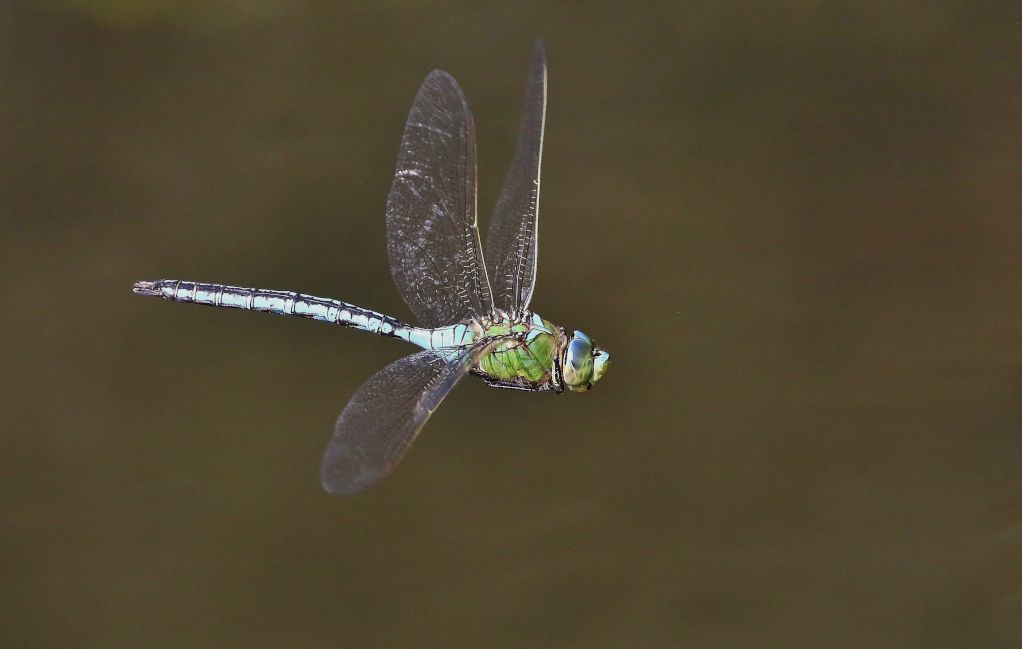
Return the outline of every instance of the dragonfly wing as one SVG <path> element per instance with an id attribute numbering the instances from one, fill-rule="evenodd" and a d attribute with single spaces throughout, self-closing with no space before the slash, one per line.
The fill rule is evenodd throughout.
<path id="1" fill-rule="evenodd" d="M 338 419 L 333 436 L 326 449 L 321 466 L 321 481 L 327 491 L 334 494 L 353 494 L 368 488 L 389 474 L 402 457 L 432 413 L 443 399 L 491 347 L 494 341 L 485 341 L 467 349 L 451 348 L 419 352 L 396 361 L 368 379 L 350 401 Z"/>
<path id="2" fill-rule="evenodd" d="M 528 307 L 535 283 L 537 262 L 538 208 L 540 189 L 540 173 L 547 95 L 547 70 L 545 50 L 541 41 L 537 40 L 527 87 L 516 157 L 506 177 L 488 232 L 486 252 L 490 280 L 492 284 L 494 306 L 510 312 Z"/>
<path id="3" fill-rule="evenodd" d="M 438 327 L 448 325 L 488 312 L 492 303 L 477 223 L 476 206 L 476 142 L 472 115 L 459 85 L 449 74 L 435 69 L 425 80 L 419 90 L 405 126 L 395 175 L 388 198 L 387 211 L 388 250 L 391 269 L 396 284 L 408 306 L 425 327 Z"/>

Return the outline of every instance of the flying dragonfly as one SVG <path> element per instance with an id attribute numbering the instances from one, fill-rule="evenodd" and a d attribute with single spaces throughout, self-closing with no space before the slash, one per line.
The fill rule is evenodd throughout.
<path id="1" fill-rule="evenodd" d="M 134 293 L 176 301 L 310 318 L 408 341 L 424 349 L 386 367 L 363 384 L 339 417 L 321 464 L 321 483 L 330 494 L 353 494 L 372 486 L 391 472 L 441 401 L 466 374 L 474 374 L 493 387 L 538 392 L 587 391 L 606 373 L 610 356 L 581 331 L 570 333 L 528 309 L 536 280 L 540 172 L 547 97 L 547 67 L 544 46 L 537 41 L 530 70 L 516 154 L 499 197 L 489 229 L 484 256 L 476 215 L 476 144 L 473 118 L 460 86 L 449 73 L 433 70 L 421 85 L 407 119 L 386 210 L 388 259 L 395 284 L 421 326 L 412 326 L 383 314 L 340 301 L 298 293 L 175 280 L 139 281 L 133 286 Z"/>

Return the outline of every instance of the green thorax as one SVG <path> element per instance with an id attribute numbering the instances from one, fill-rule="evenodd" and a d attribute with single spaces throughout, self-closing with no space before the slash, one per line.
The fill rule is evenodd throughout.
<path id="1" fill-rule="evenodd" d="M 539 389 L 552 385 L 556 357 L 564 336 L 560 328 L 532 313 L 526 312 L 515 317 L 496 312 L 489 318 L 471 323 L 481 337 L 507 337 L 481 358 L 473 372 L 489 379 L 514 383 L 525 389 L 528 383 Z"/>

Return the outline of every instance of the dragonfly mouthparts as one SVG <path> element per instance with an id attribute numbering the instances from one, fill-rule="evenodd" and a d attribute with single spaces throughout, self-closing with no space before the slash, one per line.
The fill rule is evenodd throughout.
<path id="1" fill-rule="evenodd" d="M 159 282 L 149 281 L 138 281 L 133 286 L 133 292 L 136 294 L 148 296 L 157 296 L 161 295 L 159 288 Z"/>

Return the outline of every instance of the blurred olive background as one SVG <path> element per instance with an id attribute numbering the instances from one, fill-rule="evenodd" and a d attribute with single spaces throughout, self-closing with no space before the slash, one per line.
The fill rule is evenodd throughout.
<path id="1" fill-rule="evenodd" d="M 1018 647 L 1022 639 L 1022 9 L 1013 3 L 795 0 L 626 3 L 270 0 L 23 0 L 0 7 L 0 408 L 0 645 L 7 647 L 444 647 Z M 463 85 L 479 127 L 481 219 L 487 220 L 512 154 L 532 40 L 546 38 L 551 65 L 536 311 L 565 327 L 582 329 L 611 351 L 614 365 L 594 392 L 557 397 L 493 390 L 472 379 L 453 392 L 393 476 L 354 499 L 329 497 L 318 485 L 319 460 L 339 412 L 364 379 L 413 348 L 392 340 L 304 320 L 172 304 L 131 295 L 133 281 L 166 277 L 295 290 L 342 299 L 411 321 L 386 266 L 384 208 L 404 121 L 420 81 L 433 68 L 449 70 Z"/>

